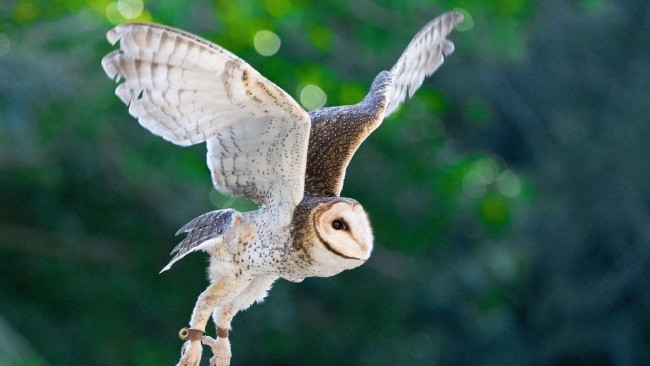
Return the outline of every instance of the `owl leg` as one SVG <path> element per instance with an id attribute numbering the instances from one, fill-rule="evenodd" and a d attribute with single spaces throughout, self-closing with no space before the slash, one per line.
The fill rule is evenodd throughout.
<path id="1" fill-rule="evenodd" d="M 193 311 L 190 322 L 190 328 L 185 332 L 188 336 L 182 350 L 182 356 L 177 366 L 198 366 L 201 358 L 202 348 L 201 343 L 202 335 L 205 331 L 205 326 L 214 308 L 231 302 L 249 285 L 252 279 L 249 277 L 243 277 L 221 277 L 210 285 L 199 297 Z"/>
<path id="2" fill-rule="evenodd" d="M 230 343 L 228 337 L 229 330 L 231 327 L 231 322 L 236 313 L 247 308 L 256 301 L 259 302 L 263 300 L 273 283 L 278 278 L 273 276 L 258 276 L 247 286 L 245 290 L 230 303 L 215 309 L 213 313 L 213 318 L 217 331 L 217 339 L 206 336 L 203 339 L 203 344 L 210 346 L 214 355 L 210 361 L 210 366 L 229 366 L 231 355 Z"/>
<path id="3" fill-rule="evenodd" d="M 213 338 L 208 336 L 203 337 L 202 343 L 209 346 L 213 352 L 213 356 L 210 360 L 210 366 L 226 366 L 230 365 L 231 353 L 230 343 L 228 337 L 231 322 L 238 309 L 235 308 L 235 304 L 232 302 L 230 303 L 216 308 L 213 313 L 213 318 L 217 331 L 217 337 Z"/>

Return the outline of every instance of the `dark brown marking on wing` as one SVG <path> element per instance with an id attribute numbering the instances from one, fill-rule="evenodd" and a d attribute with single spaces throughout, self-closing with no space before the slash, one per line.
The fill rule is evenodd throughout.
<path id="1" fill-rule="evenodd" d="M 390 82 L 388 73 L 384 71 L 376 77 L 368 94 L 362 101 L 355 105 L 325 108 L 313 111 L 309 113 L 312 122 L 309 142 L 305 183 L 305 194 L 324 197 L 331 196 L 339 196 L 342 188 L 346 168 L 355 152 L 368 135 L 378 127 L 383 120 L 387 101 L 386 89 Z"/>

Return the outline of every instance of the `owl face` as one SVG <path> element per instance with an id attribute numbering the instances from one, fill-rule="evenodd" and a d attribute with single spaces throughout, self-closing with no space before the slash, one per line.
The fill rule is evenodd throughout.
<path id="1" fill-rule="evenodd" d="M 366 213 L 360 204 L 352 199 L 342 198 L 337 198 L 327 202 L 323 202 L 315 206 L 311 213 L 311 227 L 313 235 L 310 235 L 311 243 L 305 248 L 320 276 L 331 276 L 344 270 L 357 267 L 364 263 L 370 256 L 373 245 L 373 239 L 371 227 Z"/>

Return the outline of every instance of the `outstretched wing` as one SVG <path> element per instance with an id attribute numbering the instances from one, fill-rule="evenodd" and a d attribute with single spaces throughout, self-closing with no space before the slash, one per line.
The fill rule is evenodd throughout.
<path id="1" fill-rule="evenodd" d="M 444 57 L 454 53 L 454 44 L 445 38 L 463 18 L 463 13 L 453 11 L 441 15 L 430 22 L 418 32 L 409 44 L 404 52 L 389 72 L 392 78 L 392 82 L 387 90 L 387 96 L 388 102 L 384 117 L 390 115 L 405 99 L 407 94 L 411 98 L 426 78 L 435 72 L 444 62 Z"/>
<path id="2" fill-rule="evenodd" d="M 108 32 L 107 38 L 113 45 L 120 40 L 120 48 L 103 57 L 102 64 L 109 78 L 125 81 L 116 87 L 116 94 L 129 108 L 129 112 L 148 130 L 178 145 L 185 146 L 208 141 L 208 165 L 211 171 L 214 185 L 220 192 L 232 195 L 243 195 L 260 203 L 280 202 L 296 205 L 302 200 L 310 120 L 308 114 L 286 93 L 239 58 L 226 50 L 202 38 L 180 30 L 156 24 L 131 23 L 118 26 Z"/>
<path id="3" fill-rule="evenodd" d="M 385 117 L 392 113 L 405 99 L 407 94 L 410 98 L 421 85 L 425 77 L 431 75 L 444 61 L 444 57 L 450 55 L 454 49 L 453 43 L 445 38 L 457 24 L 462 21 L 463 15 L 459 12 L 448 12 L 434 19 L 418 32 L 391 70 L 382 72 L 375 78 L 368 94 L 360 103 L 350 106 L 324 108 L 310 112 L 312 123 L 308 152 L 305 190 L 307 194 L 319 196 L 338 196 L 342 188 L 346 169 L 354 153 L 367 136 L 379 126 Z"/>
<path id="4" fill-rule="evenodd" d="M 161 273 L 169 269 L 174 263 L 190 253 L 200 250 L 204 250 L 219 243 L 214 240 L 220 240 L 225 231 L 231 228 L 237 222 L 237 217 L 242 216 L 233 209 L 227 209 L 209 212 L 193 219 L 182 227 L 176 234 L 187 233 L 186 238 L 179 243 L 170 253 L 174 255 L 170 262 L 161 270 Z"/>

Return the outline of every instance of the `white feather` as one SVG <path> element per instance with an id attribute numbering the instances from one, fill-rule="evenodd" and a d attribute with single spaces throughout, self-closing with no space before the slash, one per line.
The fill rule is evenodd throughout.
<path id="1" fill-rule="evenodd" d="M 453 29 L 456 24 L 460 23 L 463 19 L 462 13 L 453 11 L 446 13 L 434 19 L 419 31 L 390 71 L 392 82 L 387 92 L 388 102 L 385 113 L 385 117 L 394 112 L 407 96 L 412 97 L 423 82 L 425 77 L 429 76 L 439 68 L 444 61 L 444 57 L 450 55 L 454 50 L 453 43 L 445 38 Z"/>
<path id="2" fill-rule="evenodd" d="M 170 269 L 172 265 L 189 254 L 198 251 L 210 252 L 212 250 L 223 242 L 223 237 L 218 237 L 218 238 L 207 240 L 192 248 L 186 252 L 181 255 L 174 257 L 159 273 L 165 272 Z"/>
<path id="3" fill-rule="evenodd" d="M 129 108 L 129 113 L 135 117 L 143 127 L 171 142 L 184 146 L 209 141 L 208 165 L 212 173 L 215 186 L 218 190 L 236 195 L 243 195 L 262 203 L 281 200 L 296 205 L 302 200 L 310 124 L 309 116 L 290 96 L 238 57 L 218 46 L 198 37 L 177 29 L 154 24 L 131 23 L 118 26 L 108 32 L 107 37 L 112 44 L 120 42 L 120 48 L 103 57 L 102 64 L 109 78 L 126 80 L 117 86 L 116 94 Z"/>

